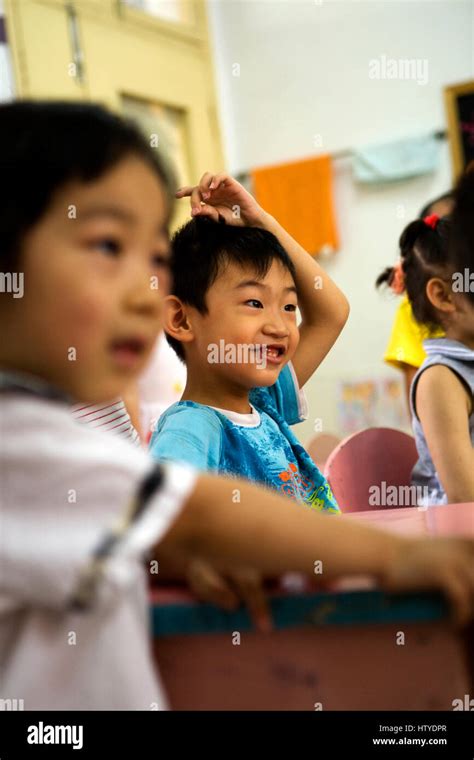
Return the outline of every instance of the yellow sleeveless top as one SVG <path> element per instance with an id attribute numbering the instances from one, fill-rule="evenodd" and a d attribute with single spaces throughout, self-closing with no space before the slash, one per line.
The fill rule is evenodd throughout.
<path id="1" fill-rule="evenodd" d="M 431 332 L 428 327 L 420 324 L 414 319 L 411 306 L 406 295 L 404 295 L 396 313 L 389 341 L 384 356 L 384 361 L 398 369 L 402 369 L 402 364 L 407 364 L 416 368 L 420 367 L 426 357 L 422 344 L 425 339 L 443 336 L 444 332 L 440 329 Z"/>

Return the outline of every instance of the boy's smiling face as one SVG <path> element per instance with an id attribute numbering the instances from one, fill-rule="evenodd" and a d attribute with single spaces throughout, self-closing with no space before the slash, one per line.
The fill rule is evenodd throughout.
<path id="1" fill-rule="evenodd" d="M 18 300 L 3 294 L 0 315 L 4 331 L 0 360 L 3 367 L 38 375 L 83 402 L 102 402 L 119 396 L 144 367 L 161 326 L 162 298 L 169 289 L 168 274 L 169 239 L 168 232 L 169 205 L 163 188 L 156 174 L 139 158 L 130 155 L 97 180 L 88 183 L 72 182 L 58 190 L 45 214 L 24 238 L 18 269 L 24 273 L 24 297 Z"/>
<path id="2" fill-rule="evenodd" d="M 185 343 L 188 372 L 200 372 L 209 377 L 209 385 L 214 385 L 218 374 L 220 384 L 248 389 L 259 386 L 268 386 L 275 383 L 282 368 L 293 357 L 299 341 L 299 333 L 296 320 L 297 298 L 295 285 L 292 275 L 279 261 L 273 261 L 265 276 L 260 279 L 251 268 L 243 268 L 233 262 L 229 262 L 206 293 L 207 314 L 202 314 L 193 307 L 186 307 L 192 327 L 192 341 Z M 219 346 L 219 361 L 214 363 L 213 346 Z M 256 349 L 255 353 L 245 347 L 252 346 Z"/>

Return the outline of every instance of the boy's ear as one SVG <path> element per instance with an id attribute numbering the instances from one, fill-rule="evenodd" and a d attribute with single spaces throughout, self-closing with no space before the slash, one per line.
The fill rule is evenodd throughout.
<path id="1" fill-rule="evenodd" d="M 164 299 L 163 316 L 163 325 L 165 332 L 175 339 L 181 342 L 191 342 L 194 338 L 194 334 L 187 311 L 186 305 L 177 297 L 173 295 L 169 295 Z"/>
<path id="2" fill-rule="evenodd" d="M 435 277 L 430 279 L 426 285 L 426 295 L 433 306 L 438 310 L 445 313 L 451 313 L 455 311 L 455 307 L 451 285 L 450 283 L 445 281 L 437 277 Z"/>

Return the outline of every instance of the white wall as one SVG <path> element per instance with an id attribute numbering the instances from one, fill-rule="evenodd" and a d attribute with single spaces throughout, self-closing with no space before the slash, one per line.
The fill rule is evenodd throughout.
<path id="1" fill-rule="evenodd" d="M 222 125 L 229 169 L 234 172 L 281 161 L 420 134 L 445 126 L 442 87 L 474 77 L 474 2 L 470 0 L 373 0 L 365 3 L 339 0 L 209 0 Z M 381 363 L 397 302 L 392 296 L 377 294 L 372 283 L 382 267 L 395 260 L 398 236 L 406 223 L 416 216 L 426 201 L 450 188 L 451 170 L 447 144 L 443 142 L 441 166 L 435 174 L 385 187 L 359 186 L 353 182 L 348 160 L 334 163 L 335 204 L 341 241 L 341 251 L 323 265 L 348 296 L 352 307 L 349 322 L 332 351 L 306 387 L 310 408 L 310 419 L 296 430 L 304 441 L 311 435 L 315 418 L 323 418 L 323 429 L 337 431 L 336 405 L 338 380 L 398 374 Z M 404 80 L 369 79 L 369 60 L 381 58 L 427 60 L 427 84 Z M 317 135 L 322 136 L 322 149 L 314 147 Z M 236 64 L 240 64 L 240 76 L 235 76 Z"/>

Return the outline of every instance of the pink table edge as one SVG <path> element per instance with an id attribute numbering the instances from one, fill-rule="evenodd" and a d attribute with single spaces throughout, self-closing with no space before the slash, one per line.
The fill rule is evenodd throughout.
<path id="1" fill-rule="evenodd" d="M 380 528 L 390 530 L 407 535 L 450 536 L 474 536 L 474 502 L 426 507 L 405 507 L 347 513 L 346 517 L 371 523 Z"/>

